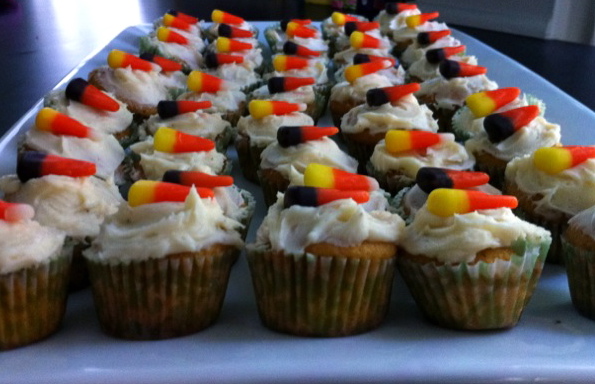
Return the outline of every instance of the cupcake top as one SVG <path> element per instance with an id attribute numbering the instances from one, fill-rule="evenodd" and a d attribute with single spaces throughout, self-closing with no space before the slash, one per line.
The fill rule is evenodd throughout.
<path id="1" fill-rule="evenodd" d="M 221 115 L 216 113 L 206 113 L 197 111 L 180 114 L 172 117 L 163 119 L 157 115 L 152 116 L 146 120 L 145 125 L 147 132 L 153 135 L 161 126 L 170 127 L 179 131 L 190 134 L 204 137 L 209 139 L 214 140 L 227 129 L 230 127 L 230 123 L 222 119 Z"/>
<path id="2" fill-rule="evenodd" d="M 336 53 L 333 57 L 333 61 L 339 66 L 343 65 L 347 65 L 353 62 L 354 56 L 357 54 L 363 54 L 375 56 L 391 57 L 389 45 L 376 48 L 356 48 L 350 47 L 342 51 Z"/>
<path id="3" fill-rule="evenodd" d="M 291 91 L 279 92 L 271 94 L 269 90 L 268 85 L 263 85 L 252 92 L 252 97 L 256 99 L 266 99 L 284 101 L 295 103 L 312 104 L 315 100 L 315 92 L 313 86 L 310 85 L 306 86 L 302 86 Z"/>
<path id="4" fill-rule="evenodd" d="M 239 90 L 239 85 L 232 83 L 227 83 L 230 85 L 229 89 L 221 90 L 213 93 L 207 92 L 203 92 L 199 93 L 195 92 L 188 92 L 181 95 L 177 100 L 209 101 L 212 103 L 212 107 L 206 110 L 206 112 L 225 113 L 238 111 L 246 101 L 246 95 Z"/>
<path id="5" fill-rule="evenodd" d="M 412 63 L 407 70 L 407 74 L 412 77 L 418 80 L 424 81 L 436 78 L 441 77 L 439 70 L 439 66 L 440 65 L 428 62 L 424 54 L 422 58 Z M 450 60 L 459 61 L 467 64 L 474 65 L 478 64 L 476 56 L 464 56 L 454 55 L 449 57 Z"/>
<path id="6" fill-rule="evenodd" d="M 276 70 L 268 74 L 264 75 L 265 80 L 267 80 L 271 77 L 310 77 L 315 79 L 317 84 L 325 84 L 329 82 L 327 71 L 327 67 L 323 61 L 316 59 L 308 59 L 308 65 L 303 68 L 298 68 L 283 70 Z"/>
<path id="7" fill-rule="evenodd" d="M 436 104 L 439 109 L 452 109 L 463 106 L 467 97 L 472 94 L 477 92 L 496 89 L 498 86 L 496 82 L 492 81 L 485 75 L 477 75 L 466 77 L 456 77 L 449 79 L 442 77 L 437 77 L 421 83 L 421 89 L 416 94 L 417 97 L 424 97 L 429 96 L 434 100 L 431 104 Z"/>
<path id="8" fill-rule="evenodd" d="M 275 204 L 270 207 L 267 215 L 258 231 L 254 247 L 263 247 L 288 254 L 302 254 L 310 244 L 328 243 L 341 247 L 356 246 L 365 241 L 376 241 L 396 243 L 400 240 L 404 226 L 404 222 L 398 215 L 382 210 L 367 211 L 351 199 L 343 199 L 315 207 L 310 207 L 295 205 L 284 209 L 283 195 L 279 194 L 279 198 Z"/>
<path id="9" fill-rule="evenodd" d="M 331 90 L 331 94 L 330 99 L 336 101 L 341 101 L 354 100 L 363 103 L 366 99 L 366 93 L 369 89 L 387 87 L 393 85 L 389 79 L 377 73 L 370 73 L 372 74 L 365 75 L 358 78 L 352 84 L 346 81 L 336 84 Z"/>
<path id="10" fill-rule="evenodd" d="M 24 183 L 20 182 L 16 175 L 10 175 L 0 178 L 0 188 L 5 194 L 5 198 L 10 201 L 29 204 L 35 208 L 35 220 L 43 225 L 57 228 L 74 238 L 95 237 L 99 232 L 99 228 L 105 218 L 116 212 L 123 201 L 116 186 L 110 181 L 105 181 L 95 177 L 74 177 L 51 175 L 31 179 Z"/>
<path id="11" fill-rule="evenodd" d="M 514 247 L 521 241 L 540 243 L 551 238 L 550 234 L 547 230 L 527 222 L 515 216 L 509 208 L 503 208 L 480 210 L 468 213 L 442 217 L 429 212 L 425 204 L 417 213 L 412 223 L 406 227 L 401 245 L 409 254 L 426 256 L 440 262 L 452 264 L 474 261 L 478 252 L 489 248 Z"/>
<path id="12" fill-rule="evenodd" d="M 262 65 L 264 60 L 262 52 L 262 48 L 260 48 L 258 40 L 254 38 L 232 38 L 224 41 L 230 41 L 245 44 L 249 44 L 251 48 L 243 49 L 239 49 L 233 48 L 230 52 L 229 48 L 221 49 L 222 45 L 215 40 L 212 44 L 207 47 L 207 51 L 218 53 L 227 53 L 243 57 L 245 65 L 252 69 L 258 68 Z M 217 39 L 228 39 L 221 37 Z"/>
<path id="13" fill-rule="evenodd" d="M 2 244 L 0 248 L 0 275 L 3 275 L 36 265 L 52 258 L 59 254 L 64 243 L 65 235 L 62 231 L 54 228 L 43 226 L 33 220 L 22 220 L 15 222 L 8 222 L 0 219 L 0 237 Z"/>
<path id="14" fill-rule="evenodd" d="M 385 77 L 389 80 L 392 85 L 400 85 L 405 83 L 405 79 L 406 73 L 402 66 L 400 65 L 396 67 L 394 66 L 386 69 L 382 69 L 376 72 L 377 74 Z M 349 66 L 345 65 L 340 68 L 334 73 L 335 80 L 338 82 L 345 82 L 345 73 L 344 75 L 345 69 Z"/>
<path id="15" fill-rule="evenodd" d="M 185 31 L 180 29 L 172 28 L 160 27 L 157 31 L 150 34 L 145 38 L 147 40 L 142 44 L 147 44 L 157 50 L 161 56 L 176 60 L 192 70 L 200 68 L 203 63 L 203 58 L 202 53 L 206 46 L 201 36 L 190 31 Z M 182 44 L 174 42 L 163 41 L 159 39 L 159 36 L 167 35 L 167 33 L 172 33 L 180 35 L 184 39 L 186 43 Z"/>
<path id="16" fill-rule="evenodd" d="M 246 210 L 251 208 L 250 205 L 253 204 L 252 197 L 248 191 L 240 189 L 234 185 L 227 187 L 219 187 L 213 188 L 216 200 L 225 215 L 235 220 L 239 221 L 246 217 Z"/>
<path id="17" fill-rule="evenodd" d="M 333 16 L 323 19 L 321 26 L 323 32 L 327 39 L 333 40 L 344 34 L 344 23 L 338 24 L 333 20 Z M 345 14 L 350 18 L 356 19 L 358 21 L 367 21 L 367 19 L 363 16 L 352 14 Z"/>
<path id="18" fill-rule="evenodd" d="M 448 47 L 453 47 L 458 46 L 463 44 L 459 40 L 449 35 L 444 37 L 443 37 L 428 45 L 422 45 L 416 40 L 412 44 L 408 46 L 402 54 L 400 59 L 403 64 L 407 67 L 416 62 L 425 58 L 425 54 L 428 50 L 441 48 Z"/>
<path id="19" fill-rule="evenodd" d="M 335 48 L 338 54 L 347 49 L 351 48 L 350 36 L 345 33 L 337 37 L 335 44 Z M 383 48 L 390 48 L 390 40 L 386 37 L 381 35 L 380 29 L 373 29 L 365 31 L 365 34 L 381 41 Z"/>
<path id="20" fill-rule="evenodd" d="M 230 63 L 230 64 L 221 65 L 216 68 L 208 70 L 207 73 L 236 84 L 241 88 L 259 83 L 261 80 L 260 76 L 253 69 L 241 64 Z"/>
<path id="21" fill-rule="evenodd" d="M 294 43 L 307 48 L 311 50 L 321 52 L 325 55 L 327 54 L 329 49 L 328 42 L 319 37 L 313 37 L 309 38 L 301 37 L 297 36 L 289 37 L 279 28 L 277 29 L 266 30 L 269 35 L 270 33 L 271 40 L 276 41 L 274 49 L 275 52 L 282 52 L 285 42 L 290 41 Z"/>
<path id="22" fill-rule="evenodd" d="M 591 207 L 580 212 L 571 218 L 568 222 L 569 226 L 579 229 L 581 232 L 595 240 L 595 206 Z"/>
<path id="23" fill-rule="evenodd" d="M 310 126 L 314 125 L 313 119 L 309 116 L 301 112 L 295 112 L 283 115 L 270 115 L 257 119 L 250 116 L 242 116 L 238 122 L 237 127 L 239 132 L 250 137 L 251 145 L 259 146 L 263 147 L 275 141 L 278 129 L 282 126 Z"/>
<path id="24" fill-rule="evenodd" d="M 191 189 L 184 203 L 170 202 L 148 204 L 131 207 L 127 204 L 123 204 L 120 210 L 108 220 L 102 227 L 99 235 L 89 250 L 85 252 L 85 256 L 98 261 L 109 261 L 126 262 L 159 258 L 175 254 L 187 252 L 198 252 L 211 246 L 220 244 L 229 245 L 240 248 L 243 243 L 237 230 L 241 225 L 236 221 L 225 216 L 220 207 L 214 199 L 201 199 L 194 188 Z"/>
<path id="25" fill-rule="evenodd" d="M 392 35 L 392 31 L 406 27 L 405 19 L 410 16 L 417 15 L 421 13 L 419 9 L 415 8 L 416 9 L 410 9 L 404 10 L 395 14 L 388 13 L 386 9 L 381 11 L 374 20 L 380 23 L 380 28 L 381 32 L 385 35 Z"/>
<path id="26" fill-rule="evenodd" d="M 408 27 L 405 21 L 406 17 L 399 21 L 403 24 L 399 25 L 395 24 L 395 26 L 390 28 L 393 29 L 392 40 L 397 43 L 406 42 L 411 40 L 415 40 L 420 32 L 424 32 L 439 31 L 448 29 L 446 23 L 432 21 L 428 21 L 413 28 Z M 396 20 L 395 23 L 399 23 Z"/>

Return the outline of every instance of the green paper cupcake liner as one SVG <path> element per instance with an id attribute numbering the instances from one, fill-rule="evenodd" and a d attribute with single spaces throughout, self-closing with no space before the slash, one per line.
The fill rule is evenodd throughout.
<path id="1" fill-rule="evenodd" d="M 225 294 L 231 266 L 237 255 L 237 249 L 227 249 L 222 254 L 206 255 L 188 253 L 178 256 L 139 261 L 116 263 L 105 262 L 87 259 L 95 307 L 102 330 L 106 333 L 117 338 L 140 340 L 155 340 L 182 336 L 200 331 L 215 322 L 220 312 Z"/>
<path id="2" fill-rule="evenodd" d="M 260 318 L 265 326 L 276 331 L 303 336 L 336 337 L 356 334 L 368 331 L 378 327 L 385 317 L 388 310 L 393 279 L 395 258 L 388 259 L 335 257 L 318 256 L 307 253 L 292 255 L 251 248 L 248 252 L 248 259 Z"/>
<path id="3" fill-rule="evenodd" d="M 561 239 L 562 252 L 567 274 L 570 293 L 573 305 L 579 313 L 591 319 L 595 320 L 595 251 L 591 249 L 579 248 L 568 242 L 563 235 Z"/>
<path id="4" fill-rule="evenodd" d="M 0 350 L 7 350 L 30 344 L 45 338 L 57 331 L 63 318 L 66 306 L 68 292 L 67 291 L 71 261 L 70 255 L 62 254 L 39 265 L 0 275 Z"/>
<path id="5" fill-rule="evenodd" d="M 564 260 L 562 255 L 561 234 L 564 232 L 568 225 L 567 220 L 570 218 L 563 218 L 558 221 L 553 221 L 545 218 L 540 215 L 524 210 L 518 206 L 514 211 L 515 214 L 524 220 L 547 229 L 551 234 L 552 240 L 546 260 L 548 263 L 562 264 Z"/>
<path id="6" fill-rule="evenodd" d="M 404 188 L 413 186 L 415 183 L 415 179 L 407 176 L 393 172 L 386 173 L 375 169 L 374 165 L 368 160 L 366 167 L 367 174 L 377 180 L 381 188 L 388 192 L 393 196 L 397 194 L 401 190 Z"/>
<path id="7" fill-rule="evenodd" d="M 400 272 L 420 310 L 428 320 L 442 327 L 464 330 L 481 330 L 509 328 L 517 324 L 524 309 L 531 297 L 541 274 L 549 243 L 534 244 L 524 241 L 518 241 L 513 247 L 515 253 L 509 261 L 498 259 L 492 263 L 480 261 L 474 264 L 464 263 L 457 264 L 427 263 L 417 262 L 405 257 L 398 258 L 397 265 Z"/>

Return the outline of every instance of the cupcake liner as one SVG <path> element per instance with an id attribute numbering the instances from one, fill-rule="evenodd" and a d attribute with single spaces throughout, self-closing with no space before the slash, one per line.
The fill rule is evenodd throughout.
<path id="1" fill-rule="evenodd" d="M 250 136 L 239 134 L 236 139 L 235 144 L 238 156 L 240 167 L 245 178 L 253 182 L 258 184 L 259 182 L 257 171 L 260 167 L 261 158 L 261 154 L 267 146 L 255 146 L 251 145 Z"/>
<path id="2" fill-rule="evenodd" d="M 401 190 L 406 187 L 410 187 L 415 184 L 415 179 L 401 174 L 396 173 L 396 171 L 391 171 L 386 173 L 375 169 L 374 165 L 368 160 L 366 167 L 367 174 L 377 180 L 381 188 L 389 193 L 394 196 Z"/>
<path id="3" fill-rule="evenodd" d="M 289 185 L 289 180 L 285 178 L 282 174 L 277 171 L 273 169 L 264 169 L 258 171 L 259 185 L 260 183 L 263 193 L 263 195 L 266 206 L 269 207 L 277 201 L 277 193 L 286 191 Z"/>
<path id="4" fill-rule="evenodd" d="M 102 330 L 106 333 L 117 338 L 140 340 L 154 340 L 181 336 L 197 332 L 214 323 L 219 314 L 225 294 L 231 266 L 238 250 L 231 247 L 225 247 L 220 251 L 212 247 L 201 252 L 172 255 L 163 258 L 129 262 L 113 263 L 87 259 L 91 279 L 92 291 L 96 310 Z"/>
<path id="5" fill-rule="evenodd" d="M 569 242 L 563 235 L 561 239 L 562 252 L 568 278 L 568 283 L 572 302 L 577 311 L 588 318 L 595 320 L 595 251 L 592 249 L 586 249 L 582 247 L 578 247 Z"/>
<path id="6" fill-rule="evenodd" d="M 282 253 L 253 248 L 248 251 L 248 259 L 260 318 L 265 326 L 276 331 L 303 336 L 333 337 L 351 335 L 368 331 L 380 325 L 388 310 L 394 271 L 395 258 L 385 259 L 317 256 L 309 253 L 286 255 Z"/>
<path id="7" fill-rule="evenodd" d="M 217 151 L 225 154 L 229 145 L 233 140 L 236 134 L 236 129 L 231 126 L 226 126 L 226 128 L 220 133 L 215 137 L 216 149 Z"/>
<path id="8" fill-rule="evenodd" d="M 53 258 L 39 265 L 0 275 L 0 350 L 7 350 L 26 345 L 48 337 L 58 329 L 65 311 L 67 298 L 67 290 L 71 260 L 69 255 L 64 254 Z"/>
<path id="9" fill-rule="evenodd" d="M 397 261 L 398 268 L 420 310 L 428 320 L 440 326 L 463 330 L 482 330 L 508 328 L 516 325 L 525 307 L 532 295 L 541 274 L 549 243 L 532 243 L 525 241 L 518 241 L 513 247 L 515 253 L 510 260 L 498 259 L 491 263 L 480 261 L 476 263 L 445 264 L 436 262 L 419 262 L 407 257 L 400 257 Z"/>

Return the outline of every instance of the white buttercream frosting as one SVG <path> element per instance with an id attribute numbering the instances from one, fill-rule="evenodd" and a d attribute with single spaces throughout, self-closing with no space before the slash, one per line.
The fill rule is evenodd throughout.
<path id="1" fill-rule="evenodd" d="M 241 117 L 237 124 L 238 132 L 249 136 L 251 145 L 263 147 L 275 141 L 277 136 L 277 130 L 282 126 L 313 126 L 314 122 L 311 117 L 301 112 L 295 112 L 284 115 L 270 115 L 260 119 L 254 119 L 251 115 Z"/>
<path id="2" fill-rule="evenodd" d="M 348 65 L 353 63 L 354 56 L 359 53 L 368 55 L 377 56 L 390 57 L 390 46 L 374 48 L 358 48 L 358 49 L 351 47 L 342 51 L 336 53 L 333 57 L 333 61 L 338 65 Z"/>
<path id="3" fill-rule="evenodd" d="M 217 77 L 236 84 L 240 87 L 243 87 L 255 84 L 261 81 L 260 75 L 251 68 L 241 64 L 230 63 L 221 65 L 214 69 L 207 70 L 207 73 Z"/>
<path id="4" fill-rule="evenodd" d="M 404 18 L 400 27 L 396 27 L 390 26 L 393 31 L 392 38 L 396 43 L 403 42 L 410 40 L 416 40 L 418 34 L 421 32 L 439 31 L 442 30 L 449 29 L 447 25 L 444 23 L 433 21 L 429 21 L 422 24 L 414 28 L 409 28 L 406 24 Z"/>
<path id="5" fill-rule="evenodd" d="M 407 17 L 420 14 L 421 12 L 418 8 L 410 10 L 405 10 L 395 15 L 389 14 L 384 9 L 379 13 L 374 20 L 380 23 L 380 29 L 383 34 L 392 36 L 392 31 L 405 27 L 406 27 L 406 21 L 405 21 Z"/>
<path id="6" fill-rule="evenodd" d="M 401 85 L 405 83 L 405 79 L 406 73 L 402 66 L 392 67 L 378 71 L 375 73 L 385 77 L 389 80 L 392 85 Z M 334 73 L 334 77 L 337 82 L 345 82 L 345 77 L 344 73 L 346 68 L 352 64 L 342 66 Z"/>
<path id="7" fill-rule="evenodd" d="M 392 85 L 389 79 L 377 73 L 373 73 L 358 78 L 351 84 L 346 81 L 336 84 L 331 90 L 330 100 L 338 101 L 355 100 L 362 103 L 366 101 L 366 93 L 369 89 L 387 87 Z"/>
<path id="8" fill-rule="evenodd" d="M 407 74 L 411 77 L 415 77 L 419 80 L 424 81 L 439 77 L 441 77 L 439 70 L 439 64 L 434 64 L 427 61 L 427 60 L 424 54 L 422 58 L 412 63 L 407 70 Z M 477 58 L 474 56 L 468 56 L 454 55 L 449 57 L 449 60 L 458 61 L 468 64 L 473 65 L 478 65 Z"/>
<path id="9" fill-rule="evenodd" d="M 344 34 L 344 26 L 337 24 L 333 22 L 332 17 L 328 17 L 322 21 L 321 27 L 327 38 L 332 40 L 343 34 Z M 349 16 L 354 17 L 359 21 L 369 21 L 363 16 L 352 14 L 347 14 Z"/>
<path id="10" fill-rule="evenodd" d="M 182 132 L 207 138 L 213 141 L 230 126 L 230 123 L 222 119 L 221 115 L 216 113 L 191 112 L 164 119 L 161 118 L 157 115 L 152 116 L 145 122 L 146 131 L 152 135 L 161 127 L 169 127 Z"/>
<path id="11" fill-rule="evenodd" d="M 203 93 L 188 92 L 181 95 L 177 100 L 209 101 L 212 103 L 212 107 L 204 110 L 205 112 L 224 113 L 237 111 L 246 100 L 246 95 L 238 89 L 235 89 L 239 86 L 234 83 L 227 83 L 234 88 L 227 90 L 222 90 L 215 93 L 201 92 Z"/>
<path id="12" fill-rule="evenodd" d="M 295 103 L 300 103 L 309 104 L 315 101 L 315 92 L 312 85 L 299 87 L 293 90 L 285 92 L 281 92 L 270 94 L 268 87 L 268 85 L 263 85 L 265 86 L 260 87 L 253 91 L 252 97 L 256 99 L 267 99 L 281 101 L 285 101 Z"/>
<path id="13" fill-rule="evenodd" d="M 443 37 L 428 45 L 420 45 L 416 39 L 413 44 L 409 45 L 401 55 L 401 61 L 403 65 L 408 66 L 417 61 L 425 57 L 425 53 L 429 50 L 447 47 L 453 47 L 462 45 L 462 43 L 457 39 L 449 35 L 444 37 Z"/>
<path id="14" fill-rule="evenodd" d="M 317 84 L 323 84 L 328 83 L 329 79 L 328 78 L 327 67 L 323 61 L 315 59 L 309 59 L 309 65 L 302 69 L 292 69 L 284 71 L 274 71 L 266 75 L 264 75 L 264 79 L 267 80 L 271 77 L 310 77 L 315 79 Z"/>
<path id="15" fill-rule="evenodd" d="M 463 106 L 467 97 L 472 94 L 483 91 L 498 89 L 498 84 L 484 75 L 477 75 L 475 76 L 447 79 L 443 77 L 437 77 L 421 83 L 421 89 L 414 95 L 421 97 L 428 95 L 432 95 L 435 99 L 435 103 L 439 109 L 452 109 Z"/>

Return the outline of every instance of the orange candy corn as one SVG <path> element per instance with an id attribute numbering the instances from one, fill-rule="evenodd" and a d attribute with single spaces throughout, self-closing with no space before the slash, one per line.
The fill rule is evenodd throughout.
<path id="1" fill-rule="evenodd" d="M 264 100 L 251 100 L 248 106 L 249 112 L 252 117 L 256 119 L 260 119 L 270 115 L 283 115 L 295 112 L 303 111 L 307 108 L 306 104 L 298 103 L 291 103 L 282 101 Z"/>
<path id="2" fill-rule="evenodd" d="M 246 50 L 249 50 L 253 48 L 252 44 L 224 37 L 218 37 L 216 41 L 216 48 L 218 52 L 224 52 L 222 53 L 230 52 L 234 52 Z"/>
<path id="3" fill-rule="evenodd" d="M 249 30 L 246 30 L 234 27 L 227 24 L 220 24 L 217 30 L 218 36 L 230 38 L 249 38 L 253 37 L 253 32 Z"/>
<path id="4" fill-rule="evenodd" d="M 95 138 L 96 136 L 95 132 L 90 128 L 70 117 L 51 108 L 43 108 L 38 113 L 36 117 L 35 125 L 38 130 L 48 132 L 57 135 L 72 136 L 80 138 Z"/>
<path id="5" fill-rule="evenodd" d="M 416 177 L 416 183 L 424 192 L 429 193 L 434 190 L 440 188 L 461 189 L 465 189 L 483 185 L 489 182 L 489 175 L 482 172 L 477 172 L 454 170 L 444 168 L 428 167 L 423 167 L 418 170 Z"/>
<path id="6" fill-rule="evenodd" d="M 96 172 L 96 166 L 94 163 L 85 161 L 62 157 L 41 152 L 32 151 L 28 151 L 19 156 L 17 163 L 17 175 L 21 182 L 25 182 L 33 178 L 38 178 L 47 175 L 59 175 L 73 177 L 85 177 L 94 175 Z"/>
<path id="7" fill-rule="evenodd" d="M 189 171 L 169 170 L 164 173 L 162 181 L 189 186 L 193 186 L 205 188 L 228 187 L 232 185 L 234 181 L 233 177 L 225 175 L 212 175 L 201 172 L 193 171 Z"/>
<path id="8" fill-rule="evenodd" d="M 189 24 L 194 24 L 198 23 L 199 19 L 195 17 L 189 15 L 172 9 L 168 10 L 167 13 L 174 16 Z"/>
<path id="9" fill-rule="evenodd" d="M 304 69 L 310 65 L 310 61 L 307 59 L 301 57 L 293 56 L 280 55 L 276 55 L 273 59 L 273 64 L 275 71 L 282 72 L 294 69 Z"/>
<path id="10" fill-rule="evenodd" d="M 346 22 L 353 21 L 358 21 L 360 20 L 356 17 L 344 14 L 344 13 L 337 12 L 333 12 L 331 16 L 331 20 L 336 24 L 340 26 L 343 26 Z"/>
<path id="11" fill-rule="evenodd" d="M 461 46 L 439 48 L 437 49 L 431 49 L 427 51 L 425 55 L 427 61 L 433 64 L 437 64 L 451 56 L 461 53 L 465 51 L 466 47 L 465 45 L 459 45 Z"/>
<path id="12" fill-rule="evenodd" d="M 542 171 L 553 175 L 574 167 L 590 159 L 595 158 L 595 146 L 566 146 L 562 147 L 551 147 L 541 148 L 535 151 L 533 157 L 533 162 L 536 168 L 540 169 Z"/>
<path id="13" fill-rule="evenodd" d="M 0 200 L 0 220 L 3 220 L 7 222 L 15 222 L 32 219 L 35 213 L 33 207 L 27 204 L 14 203 L 10 203 L 2 200 Z"/>
<path id="14" fill-rule="evenodd" d="M 335 127 L 300 126 L 282 126 L 277 131 L 277 140 L 280 146 L 285 148 L 303 143 L 309 141 L 321 139 L 321 138 L 334 135 L 338 133 L 339 129 Z"/>
<path id="15" fill-rule="evenodd" d="M 209 52 L 204 55 L 204 59 L 205 65 L 209 68 L 216 68 L 221 65 L 228 64 L 240 64 L 244 62 L 244 58 L 243 56 L 227 54 Z"/>
<path id="16" fill-rule="evenodd" d="M 391 68 L 391 62 L 387 60 L 385 61 L 375 61 L 367 63 L 348 66 L 344 71 L 344 75 L 346 79 L 349 83 L 353 83 L 357 79 L 363 76 L 368 75 L 387 68 Z"/>
<path id="17" fill-rule="evenodd" d="M 132 69 L 146 71 L 151 71 L 155 68 L 153 64 L 134 55 L 118 50 L 112 50 L 109 54 L 107 60 L 110 67 L 115 69 L 118 68 L 122 68 L 131 67 Z"/>
<path id="18" fill-rule="evenodd" d="M 128 202 L 129 206 L 134 207 L 147 204 L 165 202 L 184 202 L 192 187 L 172 183 L 148 180 L 139 180 L 130 187 L 128 194 Z M 198 195 L 202 198 L 214 198 L 214 192 L 210 189 L 206 188 L 196 188 Z"/>
<path id="19" fill-rule="evenodd" d="M 81 103 L 88 106 L 95 108 L 112 112 L 117 112 L 120 108 L 118 102 L 105 93 L 81 78 L 75 78 L 69 82 L 65 90 L 65 94 L 67 98 Z"/>
<path id="20" fill-rule="evenodd" d="M 478 210 L 504 208 L 509 208 L 513 209 L 517 207 L 518 202 L 516 197 L 507 195 L 491 195 L 483 192 L 470 190 L 450 189 L 440 188 L 430 192 L 426 205 L 428 211 L 440 217 L 448 217 L 457 214 L 466 214 Z"/>
<path id="21" fill-rule="evenodd" d="M 445 60 L 440 63 L 439 70 L 441 74 L 444 78 L 449 79 L 459 77 L 468 77 L 475 76 L 487 73 L 487 68 L 482 66 L 468 64 L 451 60 Z"/>
<path id="22" fill-rule="evenodd" d="M 371 89 L 367 91 L 366 96 L 366 101 L 368 105 L 373 106 L 379 106 L 390 102 L 391 103 L 397 102 L 400 99 L 410 94 L 417 92 L 420 88 L 420 83 L 409 83 L 407 84 L 388 87 Z"/>
<path id="23" fill-rule="evenodd" d="M 160 66 L 162 70 L 166 72 L 182 70 L 182 64 L 151 53 L 146 52 L 140 55 L 141 59 L 152 62 Z"/>
<path id="24" fill-rule="evenodd" d="M 317 57 L 321 55 L 321 51 L 315 51 L 301 45 L 295 43 L 291 41 L 286 41 L 283 46 L 283 52 L 288 55 L 293 55 L 309 57 Z"/>
<path id="25" fill-rule="evenodd" d="M 397 59 L 393 57 L 379 56 L 360 53 L 356 53 L 353 58 L 353 64 L 360 64 L 378 61 L 385 61 L 387 60 L 391 62 L 391 66 L 397 66 Z"/>
<path id="26" fill-rule="evenodd" d="M 155 132 L 154 139 L 154 149 L 161 152 L 170 153 L 181 153 L 205 151 L 210 151 L 215 149 L 215 143 L 208 139 L 198 136 L 188 134 L 166 127 L 161 127 Z"/>
<path id="27" fill-rule="evenodd" d="M 395 15 L 402 12 L 406 10 L 414 10 L 418 8 L 416 4 L 409 3 L 389 2 L 385 4 L 385 9 L 386 13 L 391 15 Z"/>
<path id="28" fill-rule="evenodd" d="M 271 94 L 291 91 L 303 86 L 312 85 L 316 83 L 314 78 L 288 77 L 271 77 L 268 81 L 267 85 L 268 89 Z"/>
<path id="29" fill-rule="evenodd" d="M 356 31 L 350 34 L 350 46 L 356 49 L 369 48 L 380 48 L 382 45 L 382 41 L 374 37 L 358 31 Z"/>
<path id="30" fill-rule="evenodd" d="M 430 13 L 424 13 L 417 15 L 408 16 L 405 20 L 405 22 L 409 28 L 415 28 L 418 26 L 423 24 L 428 21 L 436 18 L 439 17 L 439 12 L 434 12 Z"/>
<path id="31" fill-rule="evenodd" d="M 516 87 L 511 87 L 509 88 L 504 88 L 476 93 L 471 95 L 466 98 L 466 104 L 472 112 L 476 118 L 484 117 L 494 112 L 519 97 L 521 90 Z"/>
<path id="32" fill-rule="evenodd" d="M 309 25 L 313 22 L 312 21 L 311 19 L 288 19 L 290 20 L 285 19 L 280 21 L 280 26 L 283 31 L 284 31 L 288 28 L 287 27 L 290 22 L 296 23 L 303 26 Z"/>
<path id="33" fill-rule="evenodd" d="M 386 148 L 388 152 L 397 154 L 403 152 L 412 150 L 423 149 L 437 144 L 441 142 L 441 136 L 436 133 L 424 131 L 391 130 L 386 133 L 385 140 Z"/>
<path id="34" fill-rule="evenodd" d="M 216 9 L 212 11 L 211 17 L 212 21 L 216 23 L 235 24 L 242 24 L 245 22 L 243 18 L 239 17 L 223 11 Z"/>
<path id="35" fill-rule="evenodd" d="M 182 45 L 187 45 L 189 42 L 187 38 L 169 28 L 165 27 L 159 27 L 156 32 L 157 39 L 163 42 L 174 43 Z"/>
<path id="36" fill-rule="evenodd" d="M 225 90 L 225 81 L 219 78 L 209 74 L 203 72 L 197 71 L 192 71 L 189 75 L 187 81 L 187 85 L 190 90 L 199 93 L 205 92 L 210 93 L 215 93 L 221 90 Z"/>
<path id="37" fill-rule="evenodd" d="M 417 36 L 417 41 L 419 45 L 425 46 L 433 43 L 440 39 L 450 35 L 452 30 L 446 29 L 445 30 L 435 31 L 424 32 L 420 32 Z"/>
<path id="38" fill-rule="evenodd" d="M 174 15 L 166 13 L 163 17 L 162 22 L 164 26 L 183 30 L 188 31 L 191 29 L 191 25 L 187 22 L 182 19 L 182 18 L 174 16 Z"/>
<path id="39" fill-rule="evenodd" d="M 361 204 L 367 202 L 369 199 L 369 192 L 360 190 L 356 191 L 309 187 L 303 186 L 290 186 L 285 193 L 284 198 L 284 208 L 288 208 L 295 205 L 314 207 L 326 204 L 336 200 L 345 199 L 353 199 L 356 203 Z"/>
<path id="40" fill-rule="evenodd" d="M 174 101 L 162 100 L 157 105 L 157 111 L 160 118 L 165 119 L 173 117 L 182 114 L 196 111 L 200 109 L 207 109 L 212 107 L 211 101 L 196 101 L 186 100 Z"/>
<path id="41" fill-rule="evenodd" d="M 365 32 L 381 28 L 379 22 L 369 22 L 351 21 L 353 22 L 348 22 L 344 25 L 345 35 L 350 36 L 353 32 L 357 31 L 361 32 Z"/>
<path id="42" fill-rule="evenodd" d="M 305 26 L 295 22 L 288 22 L 285 32 L 289 37 L 293 37 L 310 38 L 316 37 L 317 33 L 315 29 Z"/>
<path id="43" fill-rule="evenodd" d="M 486 117 L 482 123 L 490 141 L 494 143 L 500 142 L 513 135 L 518 130 L 526 126 L 539 115 L 539 107 L 535 105 L 531 105 L 513 109 L 504 112 L 491 114 Z"/>
<path id="44" fill-rule="evenodd" d="M 373 191 L 379 189 L 379 183 L 374 179 L 367 176 L 349 172 L 339 169 L 316 163 L 310 163 L 306 168 L 304 172 L 304 185 L 309 187 L 328 188 L 343 190 L 356 190 Z"/>

